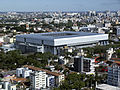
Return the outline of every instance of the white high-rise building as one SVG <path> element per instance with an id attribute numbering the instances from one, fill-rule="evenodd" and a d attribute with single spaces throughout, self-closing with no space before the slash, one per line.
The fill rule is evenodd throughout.
<path id="1" fill-rule="evenodd" d="M 46 88 L 46 72 L 40 71 L 34 71 L 34 72 L 30 74 L 31 85 L 31 89 L 34 90 L 38 90 L 42 88 Z"/>
<path id="2" fill-rule="evenodd" d="M 109 60 L 110 60 L 114 52 L 115 52 L 113 48 L 110 48 L 106 51 L 107 53 L 106 59 Z"/>
<path id="3" fill-rule="evenodd" d="M 17 77 L 21 77 L 25 78 L 29 77 L 31 72 L 33 71 L 31 70 L 30 70 L 27 68 L 17 68 L 16 71 L 16 75 Z"/>
<path id="4" fill-rule="evenodd" d="M 16 71 L 16 76 L 18 77 L 22 77 L 22 70 L 25 68 L 17 68 Z"/>
<path id="5" fill-rule="evenodd" d="M 32 74 L 32 70 L 27 69 L 29 68 L 24 68 L 22 71 L 22 77 L 25 78 L 29 77 L 30 75 L 31 72 Z"/>
<path id="6" fill-rule="evenodd" d="M 33 82 L 31 84 L 33 83 L 33 86 L 32 87 L 36 87 L 34 85 L 36 81 L 36 79 L 38 81 L 38 80 L 45 80 L 45 82 L 42 82 L 42 83 L 45 83 L 46 82 L 47 83 L 46 78 L 48 78 L 49 77 L 49 74 L 51 77 L 53 81 L 50 81 L 51 84 L 50 87 L 53 87 L 54 86 L 53 84 L 54 84 L 54 82 L 55 82 L 55 86 L 59 86 L 63 80 L 64 81 L 65 78 L 64 74 L 60 74 L 60 73 L 52 72 L 48 70 L 42 69 L 41 68 L 35 67 L 34 66 L 28 66 L 28 65 L 25 65 L 24 67 L 29 68 L 30 70 L 37 71 L 30 74 L 30 77 L 32 81 L 31 82 Z M 37 79 L 35 78 L 35 76 L 40 78 L 42 77 L 43 79 Z M 41 74 L 41 77 L 38 76 L 39 73 Z M 52 76 L 54 76 L 55 81 L 54 81 Z M 50 78 L 49 79 L 50 80 Z M 46 78 L 45 78 L 46 77 Z M 33 80 L 32 79 L 33 79 Z M 38 82 L 37 82 L 38 83 Z M 47 85 L 46 85 L 47 86 Z M 34 90 L 34 89 L 33 90 Z"/>

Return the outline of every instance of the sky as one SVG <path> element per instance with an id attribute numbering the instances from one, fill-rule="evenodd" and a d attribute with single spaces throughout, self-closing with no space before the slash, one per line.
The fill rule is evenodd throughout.
<path id="1" fill-rule="evenodd" d="M 120 10 L 120 0 L 0 0 L 0 11 L 29 11 L 27 12 L 32 11 L 90 11 L 88 10 L 103 11 L 108 10 L 113 11 Z"/>

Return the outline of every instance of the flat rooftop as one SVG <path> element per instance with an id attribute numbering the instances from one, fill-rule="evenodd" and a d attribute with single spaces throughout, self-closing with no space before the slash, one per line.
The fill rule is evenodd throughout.
<path id="1" fill-rule="evenodd" d="M 54 39 L 65 38 L 78 37 L 87 36 L 100 35 L 104 35 L 102 34 L 96 33 L 82 32 L 74 32 L 70 31 L 67 31 L 63 32 L 55 32 L 41 33 L 27 34 L 22 35 L 18 35 L 16 36 L 20 36 L 24 38 L 39 38 L 37 39 L 41 38 L 48 39 Z"/>
<path id="2" fill-rule="evenodd" d="M 101 84 L 96 87 L 97 89 L 106 90 L 120 90 L 120 88 L 118 87 L 106 84 Z"/>

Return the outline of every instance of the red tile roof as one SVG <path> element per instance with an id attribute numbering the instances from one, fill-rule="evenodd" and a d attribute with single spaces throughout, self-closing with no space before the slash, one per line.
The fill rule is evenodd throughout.
<path id="1" fill-rule="evenodd" d="M 26 67 L 35 71 L 40 71 L 38 70 L 42 71 L 47 72 L 45 73 L 55 76 L 63 75 L 62 74 L 54 72 L 48 71 L 50 70 L 42 69 L 37 67 L 26 65 L 22 66 L 25 67 Z"/>
<path id="2" fill-rule="evenodd" d="M 111 60 L 120 60 L 120 58 L 111 58 Z"/>
<path id="3" fill-rule="evenodd" d="M 120 65 L 120 61 L 115 61 L 113 62 Z"/>
<path id="4" fill-rule="evenodd" d="M 16 79 L 11 79 L 12 81 L 21 82 L 26 82 L 28 80 L 25 78 L 14 78 Z"/>

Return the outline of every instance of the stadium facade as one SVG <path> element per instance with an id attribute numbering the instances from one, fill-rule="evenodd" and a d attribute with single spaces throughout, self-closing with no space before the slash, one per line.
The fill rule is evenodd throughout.
<path id="1" fill-rule="evenodd" d="M 57 32 L 43 33 L 29 34 L 17 35 L 16 38 L 16 42 L 15 44 L 17 49 L 21 50 L 23 53 L 32 52 L 42 52 L 42 53 L 46 52 L 50 52 L 54 54 L 59 54 L 60 52 L 60 48 L 64 48 L 65 46 L 70 47 L 81 48 L 85 46 L 92 46 L 97 44 L 104 45 L 108 44 L 108 34 L 100 34 L 96 33 L 80 32 L 75 32 L 68 31 L 64 32 Z"/>

